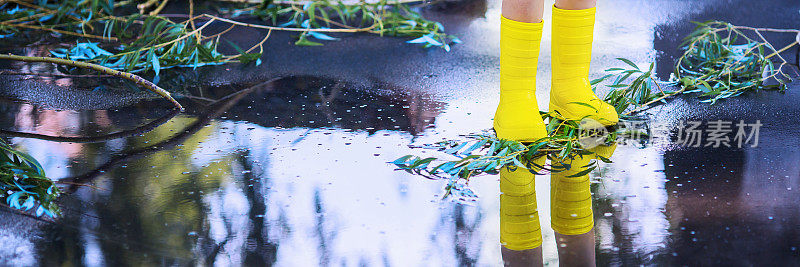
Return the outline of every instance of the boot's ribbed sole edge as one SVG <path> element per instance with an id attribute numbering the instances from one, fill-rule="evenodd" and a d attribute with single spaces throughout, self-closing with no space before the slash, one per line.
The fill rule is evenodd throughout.
<path id="1" fill-rule="evenodd" d="M 540 128 L 508 128 L 500 126 L 496 123 L 494 123 L 493 126 L 498 138 L 517 141 L 520 142 L 531 142 L 536 141 L 547 136 L 536 137 L 531 134 L 541 131 Z"/>

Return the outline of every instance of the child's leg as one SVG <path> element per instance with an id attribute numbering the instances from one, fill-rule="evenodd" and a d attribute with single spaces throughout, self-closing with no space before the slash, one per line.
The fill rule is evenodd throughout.
<path id="1" fill-rule="evenodd" d="M 596 0 L 556 0 L 555 5 L 557 8 L 569 10 L 575 10 L 588 9 L 596 7 Z"/>

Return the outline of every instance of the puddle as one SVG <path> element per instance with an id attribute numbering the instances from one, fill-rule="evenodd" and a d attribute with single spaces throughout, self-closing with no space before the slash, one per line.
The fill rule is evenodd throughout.
<path id="1" fill-rule="evenodd" d="M 444 184 L 394 171 L 385 162 L 412 152 L 406 145 L 430 134 L 438 116 L 449 108 L 429 96 L 385 90 L 364 91 L 350 88 L 344 83 L 310 77 L 292 77 L 246 86 L 247 90 L 216 88 L 217 95 L 187 102 L 187 111 L 174 117 L 169 110 L 147 109 L 149 102 L 113 110 L 58 111 L 39 108 L 16 101 L 2 101 L 4 131 L 19 131 L 52 136 L 101 136 L 129 131 L 130 136 L 111 140 L 76 140 L 61 142 L 15 137 L 11 141 L 40 160 L 53 179 L 92 187 L 71 185 L 60 199 L 64 215 L 55 222 L 5 228 L 5 237 L 25 240 L 7 249 L 35 248 L 35 252 L 19 258 L 44 264 L 66 262 L 85 264 L 204 264 L 219 263 L 257 265 L 375 264 L 389 262 L 403 265 L 426 262 L 447 265 L 493 264 L 499 259 L 498 242 L 497 177 L 482 177 L 470 184 L 481 198 L 474 206 L 438 200 Z M 745 253 L 723 245 L 740 239 L 755 240 L 769 236 L 759 247 L 779 263 L 796 259 L 798 210 L 792 208 L 799 198 L 795 192 L 800 185 L 794 158 L 775 158 L 758 150 L 667 149 L 654 147 L 619 146 L 610 163 L 592 176 L 601 183 L 593 184 L 599 265 L 638 263 L 687 264 L 706 253 Z M 537 178 L 539 207 L 549 206 L 549 182 L 546 176 Z M 138 133 L 135 126 L 169 120 L 148 133 Z M 541 209 L 542 225 L 549 225 L 549 209 Z M 545 247 L 552 245 L 552 230 L 545 228 Z M 762 167 L 765 158 L 782 167 Z M 28 239 L 16 232 L 33 233 Z M 412 259 L 401 255 L 422 255 Z"/>

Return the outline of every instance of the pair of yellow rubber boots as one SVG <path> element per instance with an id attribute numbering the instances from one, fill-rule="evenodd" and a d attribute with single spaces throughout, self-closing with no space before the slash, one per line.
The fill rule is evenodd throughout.
<path id="1" fill-rule="evenodd" d="M 580 10 L 564 10 L 553 6 L 552 19 L 552 78 L 549 107 L 567 119 L 578 120 L 587 117 L 606 125 L 612 125 L 618 123 L 618 115 L 614 107 L 597 98 L 592 91 L 588 79 L 595 18 L 595 8 Z M 516 21 L 501 17 L 501 91 L 500 102 L 493 122 L 498 138 L 519 141 L 534 141 L 547 136 L 546 129 L 539 111 L 535 94 L 537 66 L 543 23 L 529 23 Z M 514 250 L 532 249 L 541 245 L 542 241 L 534 187 L 534 175 L 529 171 L 521 168 L 514 171 L 504 169 L 500 171 L 501 205 L 501 243 L 507 248 Z M 575 235 L 586 233 L 593 228 L 589 175 L 578 177 L 567 177 L 580 171 L 578 167 L 587 165 L 589 158 L 574 159 L 571 165 L 577 167 L 568 171 L 553 173 L 551 177 L 551 204 L 552 228 L 560 234 Z M 545 162 L 536 162 L 541 166 Z"/>

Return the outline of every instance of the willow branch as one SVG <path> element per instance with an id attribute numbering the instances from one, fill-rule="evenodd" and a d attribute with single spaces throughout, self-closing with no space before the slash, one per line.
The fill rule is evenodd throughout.
<path id="1" fill-rule="evenodd" d="M 670 94 L 664 94 L 664 95 L 660 97 L 647 102 L 647 103 L 642 104 L 641 107 L 634 109 L 624 113 L 624 114 L 621 115 L 629 115 L 634 113 L 639 112 L 648 108 L 654 103 L 678 94 L 681 93 L 687 89 L 687 87 L 686 86 L 682 86 L 679 90 L 675 91 Z"/>
<path id="2" fill-rule="evenodd" d="M 168 0 L 163 0 L 157 7 L 157 8 L 149 13 L 150 16 L 154 16 L 159 14 L 161 12 L 168 2 Z"/>
<path id="3" fill-rule="evenodd" d="M 313 2 L 315 1 L 274 1 L 270 3 L 281 5 L 302 5 Z M 214 1 L 223 2 L 239 3 L 254 4 L 259 4 L 263 2 L 262 0 L 216 0 Z M 403 4 L 408 3 L 427 2 L 424 0 L 391 0 L 386 2 L 386 4 Z M 356 0 L 350 1 L 344 0 L 344 5 L 352 5 L 361 3 L 363 2 L 360 0 Z M 362 3 L 373 4 L 381 3 L 381 0 L 367 0 Z"/>
<path id="4" fill-rule="evenodd" d="M 53 77 L 76 78 L 95 78 L 110 77 L 110 75 L 94 75 L 70 74 L 50 73 L 46 73 L 24 72 L 20 72 L 4 70 L 0 70 L 0 75 L 15 75 L 30 76 L 49 77 Z"/>
<path id="5" fill-rule="evenodd" d="M 270 26 L 255 24 L 246 23 L 224 18 L 219 17 L 207 14 L 203 14 L 196 17 L 206 17 L 210 19 L 209 23 L 214 20 L 219 21 L 226 22 L 232 24 L 254 28 L 263 29 L 285 31 L 289 31 L 304 32 L 308 31 L 319 32 L 362 32 L 369 31 L 377 27 L 379 25 L 374 23 L 371 27 L 348 29 L 336 29 L 296 28 L 278 27 L 274 26 Z"/>
<path id="6" fill-rule="evenodd" d="M 84 62 L 57 58 L 45 57 L 39 57 L 21 56 L 9 54 L 0 54 L 0 59 L 9 60 L 28 62 L 40 62 L 77 67 L 96 71 L 104 74 L 126 79 L 133 82 L 138 85 L 143 87 L 152 92 L 157 94 L 166 99 L 176 106 L 180 110 L 184 109 L 183 108 L 180 103 L 171 96 L 169 92 L 159 87 L 155 84 L 137 75 L 108 68 L 100 65 Z"/>

